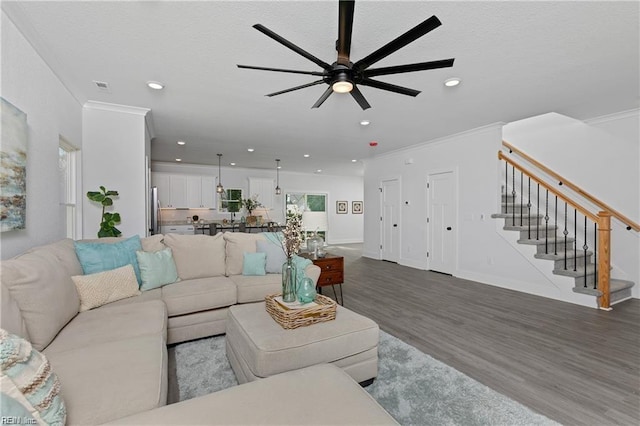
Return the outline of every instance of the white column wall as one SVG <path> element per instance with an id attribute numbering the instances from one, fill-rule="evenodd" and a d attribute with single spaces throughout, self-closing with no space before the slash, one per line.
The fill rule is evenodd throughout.
<path id="1" fill-rule="evenodd" d="M 128 107 L 92 102 L 87 102 L 83 109 L 83 137 L 84 141 L 83 152 L 83 238 L 97 238 L 101 216 L 101 205 L 87 199 L 86 191 L 99 191 L 99 186 L 104 186 L 108 190 L 118 190 L 119 196 L 114 199 L 114 206 L 110 210 L 121 214 L 121 223 L 115 226 L 122 232 L 123 238 L 135 235 L 145 236 L 147 231 L 146 208 L 147 198 L 145 158 L 146 152 L 146 135 L 145 116 L 149 110 L 140 108 Z"/>
<path id="2" fill-rule="evenodd" d="M 1 15 L 1 71 L 2 79 L 1 96 L 26 114 L 28 124 L 26 229 L 1 233 L 0 257 L 4 259 L 14 256 L 32 247 L 49 243 L 65 237 L 65 218 L 63 210 L 59 204 L 61 200 L 58 166 L 59 135 L 78 148 L 82 148 L 82 107 L 33 48 L 3 11 Z"/>

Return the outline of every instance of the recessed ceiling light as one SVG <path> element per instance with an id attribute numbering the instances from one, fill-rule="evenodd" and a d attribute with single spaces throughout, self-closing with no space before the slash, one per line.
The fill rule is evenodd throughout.
<path id="1" fill-rule="evenodd" d="M 230 166 L 234 166 L 237 164 L 235 162 L 231 162 L 230 164 L 229 162 Z"/>
<path id="2" fill-rule="evenodd" d="M 186 143 L 185 141 L 177 141 L 177 144 L 182 146 L 183 145 L 187 144 Z"/>
<path id="3" fill-rule="evenodd" d="M 148 81 L 147 84 L 148 87 L 153 89 L 156 90 L 160 90 L 164 88 L 164 86 L 162 83 L 155 81 Z"/>
<path id="4" fill-rule="evenodd" d="M 175 160 L 176 162 L 180 162 L 183 160 L 180 158 L 176 158 Z"/>
<path id="5" fill-rule="evenodd" d="M 321 173 L 322 171 L 322 169 L 317 169 L 316 171 L 317 173 Z"/>
<path id="6" fill-rule="evenodd" d="M 351 162 L 353 163 L 357 162 L 357 159 L 352 159 Z"/>
<path id="7" fill-rule="evenodd" d="M 303 156 L 304 158 L 308 158 L 311 156 L 308 154 L 304 154 Z"/>
<path id="8" fill-rule="evenodd" d="M 363 120 L 359 123 L 363 126 L 368 126 L 370 123 L 370 121 L 368 120 Z"/>
<path id="9" fill-rule="evenodd" d="M 249 152 L 253 152 L 256 150 L 252 148 L 248 148 L 247 151 Z"/>
<path id="10" fill-rule="evenodd" d="M 461 80 L 460 78 L 450 78 L 444 81 L 444 85 L 448 87 L 452 87 L 456 86 L 460 84 Z"/>

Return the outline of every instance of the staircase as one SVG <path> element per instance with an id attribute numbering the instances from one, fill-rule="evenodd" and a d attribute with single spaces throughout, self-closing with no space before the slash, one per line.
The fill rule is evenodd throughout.
<path id="1" fill-rule="evenodd" d="M 585 294 L 599 298 L 604 294 L 597 287 L 597 269 L 594 259 L 594 250 L 585 250 L 582 243 L 577 242 L 576 238 L 564 234 L 564 229 L 560 232 L 557 225 L 545 221 L 545 214 L 529 213 L 537 210 L 536 206 L 528 206 L 527 201 L 521 202 L 517 194 L 502 194 L 501 213 L 493 214 L 491 218 L 504 219 L 503 230 L 508 231 L 519 232 L 518 244 L 536 246 L 536 253 L 532 256 L 537 259 L 550 260 L 553 274 L 561 276 L 572 277 L 574 281 L 573 292 Z M 631 298 L 631 288 L 635 285 L 631 281 L 609 278 L 609 305 Z"/>
<path id="2" fill-rule="evenodd" d="M 627 232 L 640 231 L 639 225 L 508 143 L 503 142 L 509 153 L 498 152 L 498 158 L 504 162 L 504 169 L 500 212 L 491 217 L 504 220 L 503 230 L 519 233 L 518 244 L 535 246 L 534 258 L 548 260 L 553 274 L 573 278 L 573 292 L 594 296 L 600 309 L 609 310 L 611 305 L 632 297 L 633 281 L 611 278 L 611 258 L 612 218 L 625 226 Z"/>

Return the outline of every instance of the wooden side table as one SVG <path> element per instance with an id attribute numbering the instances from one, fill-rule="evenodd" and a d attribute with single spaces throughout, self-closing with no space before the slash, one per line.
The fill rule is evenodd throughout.
<path id="1" fill-rule="evenodd" d="M 328 253 L 322 258 L 313 259 L 311 253 L 300 253 L 299 256 L 309 259 L 317 266 L 321 268 L 321 273 L 317 283 L 317 288 L 319 293 L 322 294 L 322 287 L 331 285 L 337 302 L 341 305 L 343 305 L 343 298 L 342 285 L 344 281 L 344 258 L 341 256 L 333 255 Z M 335 284 L 340 286 L 340 296 L 339 300 L 335 289 Z"/>

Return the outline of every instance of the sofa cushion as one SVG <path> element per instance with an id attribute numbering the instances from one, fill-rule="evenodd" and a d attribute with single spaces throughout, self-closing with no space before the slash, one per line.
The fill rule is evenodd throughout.
<path id="1" fill-rule="evenodd" d="M 225 243 L 222 233 L 214 236 L 200 235 L 190 235 L 166 234 L 164 240 L 165 244 L 172 249 L 173 256 L 179 277 L 184 280 L 190 279 L 221 276 L 225 275 Z"/>
<path id="2" fill-rule="evenodd" d="M 253 425 L 257 424 L 272 425 L 316 424 L 331 425 L 394 425 L 398 424 L 360 385 L 339 368 L 329 364 L 323 364 L 299 370 L 292 371 L 167 406 L 155 410 L 116 420 L 110 424 L 131 425 L 173 425 L 177 424 L 238 425 Z M 324 408 L 320 412 L 314 412 L 314 404 Z"/>
<path id="3" fill-rule="evenodd" d="M 80 298 L 80 312 L 95 308 L 114 301 L 138 295 L 140 292 L 132 265 L 129 264 L 112 270 L 86 275 L 80 275 L 71 277 L 78 291 Z"/>
<path id="4" fill-rule="evenodd" d="M 268 240 L 260 241 L 259 239 L 256 243 L 257 252 L 261 252 L 266 254 L 266 273 L 273 273 L 282 274 L 282 265 L 286 262 L 287 258 L 281 245 Z"/>
<path id="5" fill-rule="evenodd" d="M 243 264 L 242 275 L 249 276 L 262 276 L 266 274 L 265 268 L 266 264 L 266 253 L 244 253 L 243 258 Z"/>
<path id="6" fill-rule="evenodd" d="M 141 283 L 140 273 L 135 252 L 142 249 L 139 235 L 136 235 L 126 239 L 122 239 L 117 242 L 93 242 L 79 241 L 75 242 L 75 250 L 85 275 L 111 270 L 130 264 L 131 264 L 134 270 L 138 283 Z"/>
<path id="7" fill-rule="evenodd" d="M 29 338 L 35 349 L 42 350 L 52 341 L 55 336 L 79 311 L 80 301 L 76 288 L 71 279 L 72 275 L 82 273 L 79 262 L 75 256 L 72 240 L 62 240 L 55 243 L 33 249 L 15 258 L 3 261 L 0 270 L 1 284 L 8 289 L 11 297 L 20 309 Z"/>
<path id="8" fill-rule="evenodd" d="M 67 409 L 67 424 L 92 425 L 104 423 L 125 416 L 149 410 L 166 404 L 167 386 L 167 350 L 165 342 L 161 337 L 148 335 L 101 343 L 72 350 L 47 354 L 52 367 L 59 377 Z"/>
<path id="9" fill-rule="evenodd" d="M 260 234 L 256 234 L 237 232 L 226 232 L 223 234 L 226 245 L 226 275 L 229 276 L 242 274 L 243 262 L 243 257 L 244 253 L 256 253 L 256 240 L 264 240 L 264 236 Z"/>
<path id="10" fill-rule="evenodd" d="M 234 275 L 229 277 L 233 282 L 237 288 L 237 303 L 246 303 L 264 301 L 265 297 L 270 294 L 281 293 L 282 289 L 282 280 L 280 274 L 268 274 L 261 276 Z"/>
<path id="11" fill-rule="evenodd" d="M 61 395 L 60 383 L 56 374 L 51 371 L 51 367 L 46 357 L 32 347 L 31 343 L 0 328 L 0 364 L 2 373 L 3 391 L 7 393 L 34 417 L 41 420 L 46 424 L 64 425 L 66 420 L 66 407 Z M 3 419 L 10 414 L 3 411 Z"/>
<path id="12" fill-rule="evenodd" d="M 179 284 L 162 287 L 162 297 L 167 307 L 168 315 L 173 316 L 186 314 L 233 305 L 237 302 L 236 288 L 232 281 L 228 278 L 223 276 L 213 277 L 187 280 L 183 280 Z"/>
<path id="13" fill-rule="evenodd" d="M 137 251 L 136 254 L 140 268 L 142 283 L 139 290 L 145 291 L 176 282 L 178 278 L 177 272 L 171 249 L 167 247 L 161 250 L 153 252 Z"/>
<path id="14" fill-rule="evenodd" d="M 165 236 L 161 234 L 156 234 L 151 236 L 143 238 L 141 240 L 142 249 L 147 252 L 154 252 L 159 251 L 167 247 L 163 242 Z"/>
<path id="15" fill-rule="evenodd" d="M 167 327 L 167 312 L 165 304 L 160 300 L 151 300 L 142 303 L 123 305 L 110 304 L 105 306 L 78 314 L 59 334 L 56 338 L 43 352 L 47 355 L 54 353 L 72 350 L 107 342 L 143 336 L 156 336 L 166 341 Z"/>

